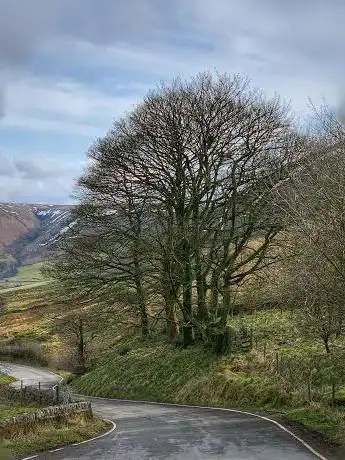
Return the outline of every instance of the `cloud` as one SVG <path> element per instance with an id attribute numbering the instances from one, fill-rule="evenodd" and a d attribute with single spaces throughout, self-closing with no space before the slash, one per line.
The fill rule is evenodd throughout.
<path id="1" fill-rule="evenodd" d="M 68 166 L 63 163 L 59 164 L 44 156 L 36 156 L 30 157 L 14 159 L 14 165 L 18 173 L 23 179 L 34 180 L 45 180 L 55 176 L 65 176 L 69 174 L 69 170 Z"/>
<path id="2" fill-rule="evenodd" d="M 117 42 L 141 42 L 159 39 L 167 30 L 170 16 L 166 14 L 169 8 L 156 0 L 133 0 L 129 2 L 125 0 L 100 0 L 96 2 L 92 0 L 0 0 L 0 70 L 26 65 L 35 54 L 39 50 L 56 37 L 71 37 L 93 43 L 106 44 Z M 0 99 L 0 115 L 5 112 L 3 95 Z M 0 93 L 7 84 L 2 82 Z"/>
<path id="3" fill-rule="evenodd" d="M 12 158 L 11 158 L 0 151 L 0 176 L 5 177 L 12 178 L 14 177 L 16 173 L 16 169 Z"/>
<path id="4" fill-rule="evenodd" d="M 68 202 L 71 191 L 74 181 L 80 174 L 83 164 L 80 162 L 60 162 L 45 155 L 24 154 L 18 155 L 7 155 L 0 152 L 0 201 L 31 202 Z"/>
<path id="5" fill-rule="evenodd" d="M 56 35 L 73 37 L 94 43 L 103 44 L 113 43 L 117 41 L 136 42 L 142 42 L 145 38 L 149 40 L 161 35 L 169 26 L 171 15 L 167 14 L 174 8 L 155 0 L 115 0 L 100 0 L 96 2 L 92 0 L 14 0 L 0 0 L 0 62 L 10 64 L 24 62 L 36 48 L 40 46 L 43 37 L 49 40 Z"/>
<path id="6" fill-rule="evenodd" d="M 48 1 L 42 0 L 15 0 L 0 0 L 0 71 L 11 67 L 25 64 L 32 54 L 39 43 L 40 39 L 47 33 L 53 33 L 53 24 L 61 12 L 58 0 L 52 0 Z M 0 118 L 4 116 L 5 108 L 3 90 L 6 85 L 2 80 L 0 88 Z"/>
<path id="7" fill-rule="evenodd" d="M 272 82 L 297 78 L 301 83 L 317 78 L 321 84 L 343 86 L 342 79 L 345 65 L 342 61 L 342 45 L 345 39 L 343 20 L 345 13 L 345 5 L 342 0 L 313 0 L 282 2 L 274 0 L 242 0 L 199 0 L 163 2 L 156 0 L 98 0 L 29 0 L 0 0 L 0 61 L 10 69 L 15 64 L 28 63 L 31 56 L 44 56 L 56 68 L 64 68 L 63 61 L 69 70 L 81 73 L 85 71 L 104 72 L 135 72 L 138 78 L 144 78 L 149 81 L 181 74 L 188 75 L 200 70 L 217 68 L 231 72 L 236 71 L 247 73 L 266 89 Z M 2 86 L 10 84 L 10 77 Z"/>
<path id="8" fill-rule="evenodd" d="M 233 0 L 192 0 L 186 5 L 190 18 L 194 18 L 198 32 L 205 34 L 216 42 L 222 42 L 230 49 L 237 37 L 246 37 L 256 44 L 262 56 L 268 57 L 273 54 L 277 57 L 284 73 L 290 67 L 289 72 L 308 72 L 308 66 L 317 64 L 320 71 L 334 72 L 334 67 L 344 70 L 344 64 L 341 58 L 345 34 L 343 23 L 345 15 L 345 3 L 341 0 L 306 0 L 302 3 L 298 0 L 292 0 L 288 2 L 278 2 L 274 0 L 244 0 L 240 2 Z M 325 62 L 332 63 L 332 69 L 328 68 L 323 69 Z M 298 68 L 290 66 L 297 60 L 299 64 Z"/>
<path id="9" fill-rule="evenodd" d="M 52 31 L 51 28 L 57 18 L 62 11 L 59 6 L 59 2 L 55 0 L 51 0 L 48 2 L 44 0 L 30 0 L 30 3 L 26 0 L 0 0 L 0 61 L 4 64 L 15 64 L 24 62 L 30 54 L 43 34 Z"/>
<path id="10" fill-rule="evenodd" d="M 100 45 L 78 41 L 69 42 L 68 47 L 71 57 L 82 66 L 85 72 L 89 69 L 97 68 L 100 73 L 113 75 L 119 72 L 126 72 L 137 80 L 151 81 L 152 85 L 138 85 L 138 90 L 132 93 L 132 105 L 160 79 L 169 80 L 178 75 L 188 78 L 196 73 L 207 70 L 217 70 L 222 72 L 237 73 L 250 76 L 253 85 L 263 89 L 268 96 L 278 93 L 287 101 L 292 100 L 292 106 L 295 111 L 303 114 L 308 110 L 307 106 L 308 96 L 317 103 L 324 97 L 332 104 L 336 102 L 339 93 L 336 82 L 336 76 L 324 70 L 318 70 L 319 63 L 309 63 L 303 71 L 297 73 L 295 69 L 304 65 L 304 57 L 293 56 L 286 62 L 281 54 L 273 48 L 266 47 L 265 42 L 260 40 L 256 37 L 239 33 L 234 36 L 230 45 L 226 39 L 215 41 L 212 49 L 201 47 L 192 51 L 187 47 L 182 49 L 169 45 L 158 46 L 148 49 L 140 45 L 119 44 L 109 45 Z M 124 103 L 117 108 L 129 108 Z M 115 118 L 122 110 L 113 112 Z M 114 85 L 113 92 L 117 91 Z"/>
<path id="11" fill-rule="evenodd" d="M 71 0 L 68 5 L 65 11 L 69 17 L 68 23 L 63 25 L 63 30 L 67 35 L 98 44 L 107 44 L 117 42 L 138 43 L 157 39 L 162 36 L 171 25 L 171 14 L 168 12 L 174 12 L 174 1 L 171 6 L 168 3 L 157 0 L 118 0 L 115 2 L 112 0 L 99 0 L 97 3 L 92 0 Z"/>
<path id="12" fill-rule="evenodd" d="M 110 128 L 113 119 L 121 115 L 137 102 L 138 94 L 142 92 L 142 87 L 124 85 L 118 90 L 119 94 L 111 94 L 89 85 L 86 85 L 71 79 L 59 79 L 29 76 L 25 78 L 12 78 L 6 89 L 7 113 L 2 123 L 2 128 L 23 129 L 34 131 L 40 131 L 75 134 L 92 138 L 102 135 Z M 122 88 L 127 88 L 125 92 Z"/>
<path id="13" fill-rule="evenodd" d="M 274 0 L 244 0 L 240 2 L 236 0 L 199 0 L 162 2 L 158 0 L 100 0 L 96 2 L 92 0 L 22 0 L 0 0 L 0 58 L 8 62 L 17 62 L 27 58 L 34 49 L 41 48 L 45 42 L 57 37 L 66 37 L 99 46 L 130 45 L 152 48 L 157 45 L 180 44 L 181 48 L 208 42 L 211 47 L 222 46 L 224 50 L 230 48 L 238 36 L 256 38 L 270 50 L 281 51 L 307 56 L 313 59 L 320 56 L 341 61 L 341 50 L 345 33 L 343 25 L 345 6 L 342 0 L 313 0 L 282 2 Z"/>

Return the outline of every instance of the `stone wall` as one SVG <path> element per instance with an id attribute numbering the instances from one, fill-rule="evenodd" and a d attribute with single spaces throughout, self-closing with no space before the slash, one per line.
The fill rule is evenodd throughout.
<path id="1" fill-rule="evenodd" d="M 55 387 L 55 389 L 41 389 L 37 386 L 25 386 L 21 389 L 15 388 L 7 384 L 0 384 L 0 399 L 19 402 L 22 403 L 38 403 L 44 405 L 66 404 L 72 402 L 72 396 L 69 391 L 67 385 L 61 384 Z M 73 402 L 79 402 L 74 400 Z"/>
<path id="2" fill-rule="evenodd" d="M 40 425 L 49 422 L 61 422 L 65 421 L 76 416 L 80 416 L 86 419 L 90 419 L 93 418 L 91 403 L 85 401 L 83 402 L 71 403 L 66 405 L 46 407 L 29 414 L 22 414 L 4 419 L 0 419 L 0 439 L 17 435 L 23 434 L 30 431 Z"/>

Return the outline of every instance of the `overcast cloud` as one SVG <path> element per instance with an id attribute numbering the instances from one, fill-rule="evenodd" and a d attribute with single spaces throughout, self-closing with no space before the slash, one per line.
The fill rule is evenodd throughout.
<path id="1" fill-rule="evenodd" d="M 341 0 L 291 0 L 287 2 L 272 0 L 174 0 L 167 2 L 160 0 L 17 0 L 0 0 L 0 152 L 0 200 L 68 200 L 73 177 L 79 174 L 87 147 L 111 126 L 112 120 L 131 108 L 147 90 L 161 79 L 169 80 L 178 74 L 187 77 L 200 71 L 215 69 L 248 75 L 255 86 L 259 86 L 269 95 L 277 92 L 290 101 L 293 109 L 299 116 L 306 113 L 308 95 L 317 103 L 324 97 L 335 107 L 344 107 L 344 80 L 345 64 L 342 53 L 345 36 L 345 2 Z M 58 172 L 54 179 L 53 168 Z"/>
<path id="2" fill-rule="evenodd" d="M 17 157 L 14 155 L 6 155 L 0 152 L 0 194 L 2 201 L 11 201 L 37 203 L 42 202 L 56 203 L 69 201 L 68 197 L 71 190 L 71 186 L 80 173 L 83 164 L 69 163 L 62 163 L 46 156 L 42 156 L 30 154 Z"/>

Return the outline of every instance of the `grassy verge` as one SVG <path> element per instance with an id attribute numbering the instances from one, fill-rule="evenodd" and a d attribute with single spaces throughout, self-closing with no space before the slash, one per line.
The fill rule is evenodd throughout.
<path id="1" fill-rule="evenodd" d="M 4 384 L 11 383 L 17 380 L 13 377 L 2 373 L 0 373 L 0 384 Z"/>
<path id="2" fill-rule="evenodd" d="M 10 439 L 4 439 L 2 442 L 2 448 L 13 454 L 24 454 L 42 451 L 73 443 L 79 442 L 99 435 L 111 427 L 109 423 L 99 419 L 87 419 L 77 416 L 64 421 L 56 422 L 48 422 L 41 425 L 35 430 L 25 434 L 21 433 Z"/>
<path id="3" fill-rule="evenodd" d="M 26 405 L 24 406 L 20 404 L 5 402 L 0 400 L 0 419 L 14 416 L 25 413 L 32 413 L 36 411 L 39 407 L 37 404 Z"/>
<path id="4" fill-rule="evenodd" d="M 152 344 L 135 339 L 128 342 L 126 346 L 119 349 L 117 354 L 86 374 L 73 380 L 74 389 L 78 392 L 90 395 L 141 400 L 146 400 L 241 409 L 268 414 L 281 421 L 288 421 L 295 427 L 303 427 L 315 434 L 318 439 L 328 444 L 345 446 L 345 411 L 340 408 L 334 409 L 316 403 L 308 405 L 280 387 L 274 379 L 267 374 L 267 370 L 257 357 L 251 354 L 234 357 L 218 358 L 196 347 L 185 350 L 180 350 L 168 344 L 162 345 Z"/>
<path id="5" fill-rule="evenodd" d="M 344 415 L 343 411 L 336 411 L 321 407 L 315 404 L 312 404 L 308 407 L 294 408 L 286 409 L 284 413 L 286 419 L 303 425 L 304 427 L 313 432 L 323 434 L 325 438 L 331 439 L 333 442 L 340 441 L 343 436 L 345 425 Z M 338 434 L 339 439 L 336 438 Z"/>

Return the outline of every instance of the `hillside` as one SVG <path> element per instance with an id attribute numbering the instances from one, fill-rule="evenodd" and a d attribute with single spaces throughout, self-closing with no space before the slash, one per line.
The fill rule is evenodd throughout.
<path id="1" fill-rule="evenodd" d="M 15 273 L 18 267 L 22 265 L 34 263 L 43 260 L 48 256 L 50 249 L 50 244 L 55 240 L 56 236 L 66 228 L 71 221 L 70 211 L 72 206 L 64 205 L 40 205 L 0 203 L 0 279 L 11 276 Z"/>
<path id="2" fill-rule="evenodd" d="M 199 346 L 183 349 L 156 336 L 144 339 L 138 335 L 134 316 L 132 325 L 123 323 L 125 313 L 119 305 L 113 305 L 112 314 L 108 313 L 103 317 L 99 310 L 99 305 L 95 304 L 85 318 L 85 342 L 87 353 L 87 373 L 75 377 L 71 382 L 77 392 L 100 396 L 141 400 L 149 400 L 244 409 L 267 414 L 292 426 L 293 430 L 332 459 L 344 458 L 345 440 L 344 386 L 337 387 L 337 407 L 331 408 L 329 391 L 320 392 L 320 388 L 313 388 L 313 402 L 308 402 L 307 387 L 303 381 L 305 367 L 313 353 L 321 353 L 321 347 L 306 340 L 298 339 L 293 312 L 273 310 L 231 318 L 234 328 L 246 322 L 255 330 L 252 350 L 219 357 Z M 64 330 L 63 325 L 71 316 L 77 318 L 83 314 L 78 308 L 63 304 L 56 305 L 49 296 L 46 286 L 10 290 L 3 294 L 4 308 L 1 314 L 0 335 L 0 356 L 60 369 L 71 369 L 76 341 L 71 329 Z M 276 355 L 279 354 L 279 373 L 276 367 Z M 289 381 L 291 376 L 296 382 Z"/>

